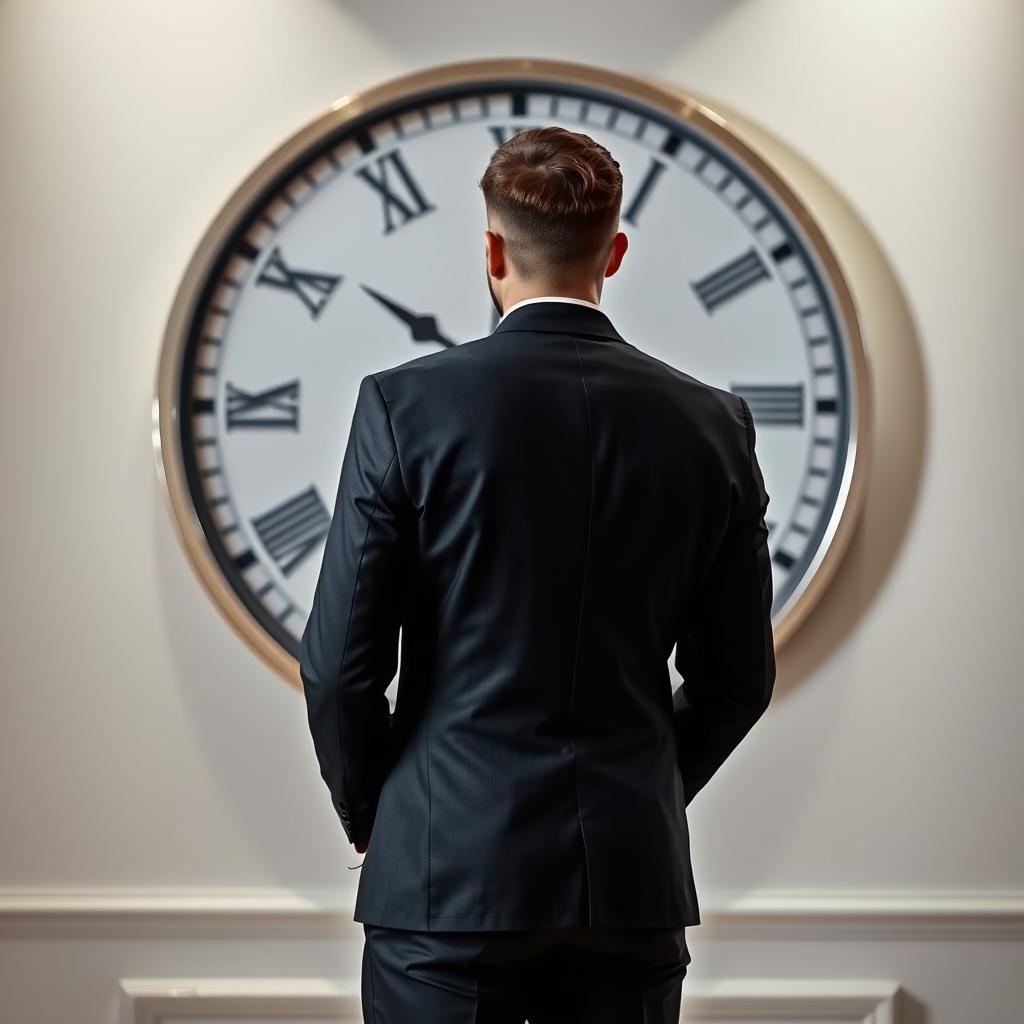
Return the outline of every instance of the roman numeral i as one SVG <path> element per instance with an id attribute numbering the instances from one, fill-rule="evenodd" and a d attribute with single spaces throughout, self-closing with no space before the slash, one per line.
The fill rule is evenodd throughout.
<path id="1" fill-rule="evenodd" d="M 649 163 L 648 168 L 637 190 L 622 216 L 623 220 L 636 227 L 640 211 L 647 202 L 655 183 L 667 166 L 664 162 L 652 157 Z"/>

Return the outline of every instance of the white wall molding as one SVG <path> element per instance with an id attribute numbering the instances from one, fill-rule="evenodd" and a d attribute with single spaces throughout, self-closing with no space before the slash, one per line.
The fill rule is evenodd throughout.
<path id="1" fill-rule="evenodd" d="M 343 889 L 292 889 L 269 887 L 233 888 L 195 887 L 123 888 L 34 888 L 0 887 L 0 936 L 184 938 L 335 938 L 354 928 L 362 934 L 362 925 L 353 921 L 354 891 Z"/>
<path id="2" fill-rule="evenodd" d="M 351 986 L 316 978 L 252 979 L 248 978 L 202 979 L 123 979 L 121 985 L 124 1024 L 150 1024 L 191 1019 L 248 1020 L 265 1018 L 277 1021 L 323 1019 L 355 1024 L 362 1020 L 358 991 Z M 685 982 L 681 1021 L 692 1024 L 702 1021 L 827 1020 L 844 1024 L 899 1024 L 899 985 L 892 981 L 811 980 L 797 979 L 744 979 L 709 983 Z"/>
<path id="3" fill-rule="evenodd" d="M 362 935 L 362 925 L 352 920 L 353 890 L 297 890 L 266 887 L 243 889 L 187 888 L 32 888 L 0 887 L 0 937 L 51 936 L 61 938 L 79 936 L 161 938 L 336 938 L 354 930 Z M 1024 937 L 1024 891 L 799 890 L 764 890 L 745 895 L 709 894 L 702 898 L 702 924 L 692 932 L 702 938 L 729 939 L 766 937 L 802 939 L 1001 939 L 1015 941 Z"/>
<path id="4" fill-rule="evenodd" d="M 745 894 L 709 893 L 702 898 L 702 923 L 698 928 L 701 937 L 729 939 L 754 938 L 905 940 L 927 939 L 1018 940 L 1024 937 L 1024 890 L 764 889 Z"/>

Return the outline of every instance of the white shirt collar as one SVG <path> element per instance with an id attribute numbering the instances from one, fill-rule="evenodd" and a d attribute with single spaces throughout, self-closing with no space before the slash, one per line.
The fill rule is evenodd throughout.
<path id="1" fill-rule="evenodd" d="M 580 304 L 596 309 L 600 309 L 599 305 L 590 301 L 574 297 L 551 295 L 546 296 L 530 297 L 518 301 L 508 308 L 503 314 L 497 323 L 499 323 L 511 312 L 515 309 L 523 305 L 536 302 L 547 301 L 557 301 Z"/>

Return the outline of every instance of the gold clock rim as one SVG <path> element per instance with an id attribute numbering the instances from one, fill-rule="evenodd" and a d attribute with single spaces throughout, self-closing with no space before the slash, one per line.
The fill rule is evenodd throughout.
<path id="1" fill-rule="evenodd" d="M 862 510 L 871 442 L 872 404 L 870 370 L 853 294 L 834 251 L 814 217 L 776 168 L 717 112 L 673 84 L 580 62 L 543 58 L 505 57 L 445 63 L 409 72 L 341 98 L 292 134 L 259 162 L 222 205 L 192 253 L 173 300 L 161 344 L 152 407 L 152 434 L 157 476 L 179 540 L 198 579 L 227 623 L 265 664 L 301 691 L 298 662 L 266 632 L 223 576 L 200 523 L 187 485 L 179 430 L 178 383 L 190 323 L 206 279 L 227 240 L 266 185 L 304 151 L 345 124 L 387 103 L 433 89 L 521 76 L 531 82 L 590 86 L 616 92 L 647 104 L 681 120 L 693 122 L 758 174 L 802 229 L 832 292 L 847 337 L 850 359 L 851 416 L 850 448 L 838 499 L 804 587 L 794 594 L 774 630 L 776 651 L 782 648 L 819 602 L 844 557 Z"/>

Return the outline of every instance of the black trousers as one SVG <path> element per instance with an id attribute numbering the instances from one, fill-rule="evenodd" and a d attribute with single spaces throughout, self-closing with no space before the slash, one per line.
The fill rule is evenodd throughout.
<path id="1" fill-rule="evenodd" d="M 581 927 L 535 930 L 470 932 L 402 930 L 365 923 L 361 981 L 363 1021 L 371 1024 L 544 1024 L 678 1024 L 681 1006 L 681 988 L 690 958 L 683 929 L 616 929 Z"/>

